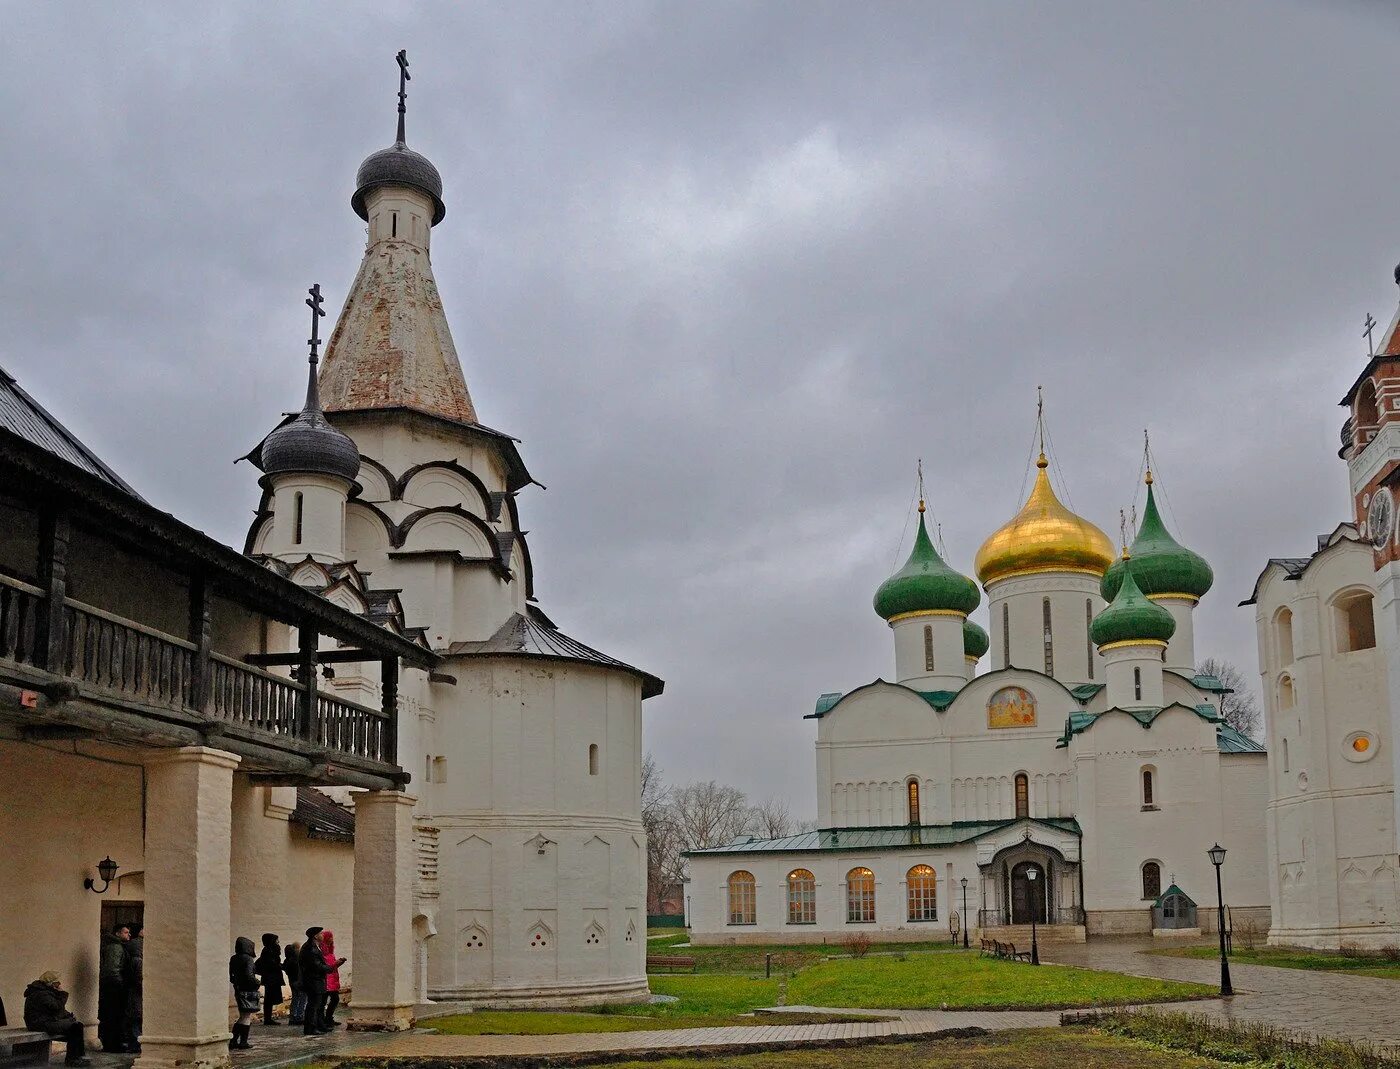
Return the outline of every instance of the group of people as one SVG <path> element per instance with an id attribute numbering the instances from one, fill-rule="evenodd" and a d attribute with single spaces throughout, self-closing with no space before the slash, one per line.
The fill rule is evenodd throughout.
<path id="1" fill-rule="evenodd" d="M 333 932 L 314 926 L 307 929 L 305 943 L 291 943 L 283 951 L 275 934 L 263 934 L 261 953 L 255 957 L 253 940 L 239 936 L 229 963 L 229 974 L 239 1014 L 229 1045 L 230 1050 L 248 1049 L 252 1022 L 261 1004 L 264 1025 L 276 1025 L 274 1011 L 284 1000 L 284 981 L 291 994 L 289 1023 L 302 1025 L 306 1036 L 327 1034 L 340 1024 L 334 1016 L 340 1000 L 340 969 L 349 959 L 336 956 Z"/>

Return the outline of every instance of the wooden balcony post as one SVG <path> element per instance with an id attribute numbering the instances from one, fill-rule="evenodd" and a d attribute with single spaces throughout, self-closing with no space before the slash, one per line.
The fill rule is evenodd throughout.
<path id="1" fill-rule="evenodd" d="M 299 650 L 298 669 L 301 705 L 300 729 L 301 737 L 309 741 L 313 740 L 317 701 L 317 673 L 316 656 L 318 649 L 318 634 L 304 621 L 298 628 Z"/>
<path id="2" fill-rule="evenodd" d="M 399 664 L 396 657 L 382 659 L 381 666 L 381 684 L 382 710 L 385 717 L 382 759 L 389 763 L 396 763 L 397 757 L 398 703 L 398 680 Z"/>
<path id="3" fill-rule="evenodd" d="M 211 636 L 211 613 L 207 580 L 203 572 L 195 572 L 190 576 L 189 597 L 188 640 L 196 646 L 191 661 L 191 676 L 189 682 L 189 706 L 197 712 L 204 712 L 208 701 L 209 683 L 209 660 Z"/>
<path id="4" fill-rule="evenodd" d="M 40 609 L 37 624 L 36 660 L 45 669 L 55 674 L 63 674 L 65 666 L 65 643 L 64 612 L 67 589 L 68 552 L 71 530 L 69 518 L 66 513 L 50 507 L 41 513 L 38 553 L 38 568 L 39 584 L 44 590 L 45 603 Z"/>

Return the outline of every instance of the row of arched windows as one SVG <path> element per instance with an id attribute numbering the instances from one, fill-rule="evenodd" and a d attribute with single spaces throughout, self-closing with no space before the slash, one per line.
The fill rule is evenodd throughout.
<path id="1" fill-rule="evenodd" d="M 919 863 L 906 872 L 906 916 L 910 922 L 937 921 L 937 876 L 934 867 Z M 874 872 L 867 867 L 859 866 L 848 871 L 845 880 L 846 923 L 873 923 L 876 919 L 876 889 Z M 787 924 L 816 924 L 816 882 L 814 874 L 805 868 L 791 870 L 786 879 Z M 747 870 L 737 870 L 728 876 L 728 924 L 733 925 L 756 924 L 756 878 Z"/>
<path id="2" fill-rule="evenodd" d="M 1339 595 L 1332 601 L 1334 646 L 1335 652 L 1343 653 L 1374 648 L 1376 644 L 1373 596 L 1369 590 L 1352 590 Z M 1274 616 L 1274 649 L 1279 667 L 1287 667 L 1295 662 L 1293 612 L 1287 607 L 1281 607 Z"/>

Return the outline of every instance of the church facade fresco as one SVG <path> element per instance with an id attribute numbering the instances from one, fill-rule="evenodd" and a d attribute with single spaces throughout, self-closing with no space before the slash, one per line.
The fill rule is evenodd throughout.
<path id="1" fill-rule="evenodd" d="M 1019 687 L 1006 687 L 996 692 L 988 702 L 987 711 L 987 726 L 991 729 L 1036 727 L 1036 707 L 1034 698 L 1028 691 Z"/>

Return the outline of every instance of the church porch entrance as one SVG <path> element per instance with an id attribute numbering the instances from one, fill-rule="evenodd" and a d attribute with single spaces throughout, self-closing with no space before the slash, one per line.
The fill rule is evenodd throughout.
<path id="1" fill-rule="evenodd" d="M 988 863 L 979 865 L 981 904 L 978 914 L 978 937 L 1010 942 L 1029 949 L 1032 923 L 1039 929 L 1039 940 L 1053 942 L 1082 942 L 1085 938 L 1084 916 L 1080 896 L 1080 871 L 1078 863 L 1070 861 L 1054 847 L 1027 838 L 997 852 Z"/>

